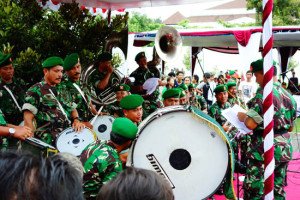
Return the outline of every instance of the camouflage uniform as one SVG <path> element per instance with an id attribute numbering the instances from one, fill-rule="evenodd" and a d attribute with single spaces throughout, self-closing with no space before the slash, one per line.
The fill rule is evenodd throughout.
<path id="1" fill-rule="evenodd" d="M 23 121 L 23 114 L 19 109 L 15 103 L 11 96 L 3 86 L 5 86 L 10 89 L 12 93 L 17 101 L 20 107 L 24 104 L 25 94 L 27 87 L 26 83 L 21 79 L 13 78 L 13 82 L 8 84 L 3 83 L 0 77 L 0 108 L 1 108 L 7 122 L 7 123 L 11 124 L 18 125 Z"/>
<path id="2" fill-rule="evenodd" d="M 158 108 L 162 108 L 163 107 L 163 103 L 159 100 L 159 91 L 157 88 L 152 94 L 145 97 L 144 98 L 145 100 L 143 104 L 143 119 L 144 119 L 152 113 L 156 111 Z"/>
<path id="3" fill-rule="evenodd" d="M 84 169 L 83 184 L 84 194 L 86 199 L 95 199 L 102 185 L 114 178 L 118 173 L 122 171 L 122 163 L 116 150 L 108 141 L 95 141 L 86 147 L 82 153 L 80 159 L 83 165 Z"/>
<path id="4" fill-rule="evenodd" d="M 285 138 L 282 134 L 287 133 L 295 116 L 291 116 L 291 113 L 296 113 L 295 108 L 293 108 L 293 104 L 290 99 L 283 95 L 283 91 L 274 85 L 273 90 L 274 118 L 274 156 L 275 160 L 274 179 L 274 195 L 275 199 L 285 199 L 284 182 L 288 163 L 292 156 L 292 147 L 289 138 Z M 263 199 L 264 182 L 263 180 L 264 174 L 263 141 L 263 123 L 258 123 L 258 126 L 253 131 L 253 135 L 251 135 L 251 142 L 247 152 L 248 164 L 244 184 L 244 199 Z M 263 89 L 259 88 L 257 91 L 256 96 L 248 102 L 248 106 L 251 110 L 248 112 L 253 111 L 262 118 L 263 114 L 262 108 L 263 104 Z"/>
<path id="5" fill-rule="evenodd" d="M 132 85 L 137 86 L 142 86 L 147 79 L 152 78 L 154 77 L 153 73 L 150 72 L 148 68 L 139 67 L 129 75 L 131 76 L 129 77 L 134 77 L 135 79 L 134 84 Z M 143 95 L 141 92 L 140 95 Z"/>
<path id="6" fill-rule="evenodd" d="M 119 101 L 115 101 L 115 102 L 108 105 L 107 105 L 105 110 L 112 116 L 117 117 L 124 117 L 123 109 L 121 108 L 119 104 L 121 103 Z"/>
<path id="7" fill-rule="evenodd" d="M 93 73 L 90 77 L 88 82 L 92 83 L 93 85 L 94 83 L 93 88 L 97 96 L 104 90 L 99 90 L 97 86 L 101 79 L 102 80 L 103 80 L 107 72 L 103 73 L 100 73 L 97 69 L 97 73 Z M 108 85 L 105 89 L 109 87 L 111 87 L 115 84 L 119 82 L 120 82 L 120 78 L 114 73 L 112 73 L 109 80 Z"/>
<path id="8" fill-rule="evenodd" d="M 90 97 L 88 89 L 81 84 L 80 81 L 76 82 L 76 83 L 83 93 L 85 97 L 86 101 L 84 99 L 80 93 L 73 84 L 73 83 L 68 77 L 64 77 L 64 81 L 63 81 L 57 86 L 58 90 L 68 91 L 69 92 L 72 99 L 71 101 L 75 103 L 77 106 L 76 108 L 78 112 L 79 118 L 80 120 L 85 122 L 90 121 L 93 117 L 93 116 L 90 110 L 89 105 L 91 101 L 91 97 Z"/>
<path id="9" fill-rule="evenodd" d="M 3 151 L 7 149 L 8 148 L 8 144 L 7 137 L 5 137 L 1 136 L 0 139 L 0 150 Z M 7 124 L 4 118 L 4 116 L 1 109 L 0 110 L 0 126 L 6 126 Z"/>
<path id="10" fill-rule="evenodd" d="M 26 94 L 25 100 L 25 104 L 23 106 L 22 110 L 28 110 L 33 113 L 35 117 L 37 128 L 35 132 L 35 137 L 36 137 L 49 144 L 54 145 L 57 135 L 67 128 L 71 126 L 70 121 L 66 117 L 59 107 L 57 100 L 60 102 L 63 107 L 68 118 L 70 118 L 70 113 L 76 108 L 76 104 L 71 101 L 71 97 L 67 91 L 59 90 L 55 87 L 52 87 L 43 81 L 36 84 L 29 88 Z M 50 88 L 56 97 L 56 100 L 49 90 Z"/>
<path id="11" fill-rule="evenodd" d="M 191 105 L 196 107 L 200 110 L 204 110 L 207 109 L 207 103 L 205 99 L 202 95 L 196 95 L 193 99 L 192 97 L 191 104 Z"/>

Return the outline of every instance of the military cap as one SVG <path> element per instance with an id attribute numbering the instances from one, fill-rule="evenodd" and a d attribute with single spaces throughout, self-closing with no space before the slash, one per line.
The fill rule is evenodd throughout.
<path id="1" fill-rule="evenodd" d="M 108 52 L 105 52 L 101 53 L 98 57 L 98 61 L 102 62 L 107 61 L 113 60 L 112 59 L 112 54 Z"/>
<path id="2" fill-rule="evenodd" d="M 186 84 L 181 84 L 177 87 L 183 89 L 184 90 L 188 90 L 188 86 L 187 88 Z"/>
<path id="3" fill-rule="evenodd" d="M 260 60 L 257 60 L 251 63 L 250 68 L 251 72 L 253 73 L 258 71 L 262 71 L 263 69 L 263 59 L 258 59 Z"/>
<path id="4" fill-rule="evenodd" d="M 1 67 L 11 64 L 12 62 L 11 54 L 4 54 L 0 52 L 0 67 Z"/>
<path id="5" fill-rule="evenodd" d="M 146 57 L 145 54 L 145 52 L 141 52 L 137 54 L 135 58 L 135 61 L 138 62 L 141 58 Z"/>
<path id="6" fill-rule="evenodd" d="M 115 119 L 112 125 L 112 131 L 113 133 L 128 139 L 133 140 L 137 137 L 136 136 L 138 129 L 136 125 L 129 119 L 124 117 L 120 117 Z"/>
<path id="7" fill-rule="evenodd" d="M 72 67 L 76 65 L 79 61 L 79 55 L 77 53 L 73 53 L 69 55 L 68 55 L 65 57 L 63 66 L 64 70 L 68 71 L 68 70 L 72 69 Z"/>
<path id="8" fill-rule="evenodd" d="M 185 97 L 186 96 L 186 92 L 183 90 L 181 90 L 179 98 Z"/>
<path id="9" fill-rule="evenodd" d="M 137 108 L 137 107 L 141 106 L 144 101 L 144 100 L 141 95 L 136 94 L 133 94 L 129 95 L 121 99 L 120 104 L 121 108 L 127 110 L 129 110 Z"/>
<path id="10" fill-rule="evenodd" d="M 235 86 L 236 86 L 236 82 L 235 81 L 231 81 L 226 84 L 227 85 L 227 89 L 228 88 Z"/>
<path id="11" fill-rule="evenodd" d="M 234 70 L 229 70 L 229 75 L 234 75 L 236 71 Z"/>
<path id="12" fill-rule="evenodd" d="M 224 92 L 228 91 L 227 88 L 228 87 L 224 84 L 221 84 L 217 86 L 216 87 L 214 90 L 215 93 Z"/>
<path id="13" fill-rule="evenodd" d="M 174 98 L 180 98 L 181 91 L 183 91 L 182 89 L 178 88 L 172 88 L 167 90 L 163 93 L 162 97 L 163 99 Z"/>
<path id="14" fill-rule="evenodd" d="M 126 84 L 119 84 L 121 85 L 117 85 L 114 89 L 115 92 L 120 91 L 130 91 L 130 86 Z"/>
<path id="15" fill-rule="evenodd" d="M 52 57 L 50 57 L 45 60 L 42 64 L 42 67 L 45 68 L 50 68 L 58 65 L 63 66 L 64 62 L 62 58 L 54 56 Z"/>
<path id="16" fill-rule="evenodd" d="M 195 88 L 195 84 L 191 83 L 188 85 L 188 89 L 192 89 Z"/>

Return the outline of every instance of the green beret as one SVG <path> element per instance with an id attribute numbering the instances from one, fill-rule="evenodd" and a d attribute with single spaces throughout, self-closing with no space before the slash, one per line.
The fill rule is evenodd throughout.
<path id="1" fill-rule="evenodd" d="M 121 85 L 117 85 L 114 89 L 115 92 L 120 91 L 130 91 L 130 86 L 126 84 L 119 84 Z"/>
<path id="2" fill-rule="evenodd" d="M 145 52 L 141 52 L 137 54 L 135 58 L 135 61 L 138 62 L 141 58 L 146 57 L 145 54 Z"/>
<path id="3" fill-rule="evenodd" d="M 68 55 L 65 57 L 63 67 L 65 71 L 67 71 L 71 69 L 72 69 L 72 67 L 76 65 L 79 61 L 79 55 L 77 53 L 73 53 L 69 55 Z"/>
<path id="4" fill-rule="evenodd" d="M 128 139 L 133 140 L 137 137 L 136 136 L 138 129 L 136 125 L 129 119 L 124 117 L 120 117 L 115 119 L 112 125 L 112 131 L 113 133 L 121 136 Z"/>
<path id="5" fill-rule="evenodd" d="M 260 60 L 257 60 L 251 63 L 250 68 L 251 72 L 253 73 L 259 71 L 263 71 L 263 59 L 258 59 Z"/>
<path id="6" fill-rule="evenodd" d="M 234 70 L 229 70 L 229 75 L 231 75 L 235 74 L 236 71 Z"/>
<path id="7" fill-rule="evenodd" d="M 187 88 L 186 84 L 181 84 L 177 87 L 183 89 L 184 90 L 188 90 L 188 86 Z"/>
<path id="8" fill-rule="evenodd" d="M 180 98 L 181 91 L 183 91 L 182 89 L 178 88 L 172 88 L 167 90 L 163 93 L 162 97 L 163 99 L 174 98 Z"/>
<path id="9" fill-rule="evenodd" d="M 226 84 L 227 85 L 227 89 L 228 88 L 235 86 L 236 86 L 236 82 L 235 81 L 231 81 Z"/>
<path id="10" fill-rule="evenodd" d="M 42 64 L 42 67 L 45 68 L 50 68 L 58 65 L 63 66 L 64 62 L 62 58 L 54 56 L 55 57 L 50 57 L 45 60 Z"/>
<path id="11" fill-rule="evenodd" d="M 183 90 L 182 89 L 179 97 L 180 98 L 185 97 L 186 96 L 186 92 Z"/>
<path id="12" fill-rule="evenodd" d="M 108 52 L 105 52 L 101 53 L 98 57 L 98 61 L 102 62 L 107 61 L 111 61 L 112 59 L 112 54 Z"/>
<path id="13" fill-rule="evenodd" d="M 223 92 L 227 92 L 228 90 L 227 91 L 227 86 L 223 84 L 219 84 L 219 86 L 218 84 L 214 90 L 215 93 Z"/>
<path id="14" fill-rule="evenodd" d="M 0 67 L 1 67 L 11 64 L 12 62 L 11 54 L 3 54 L 1 51 L 0 53 Z"/>
<path id="15" fill-rule="evenodd" d="M 129 110 L 137 108 L 137 107 L 141 106 L 144 101 L 144 100 L 141 95 L 136 94 L 132 94 L 132 95 L 125 96 L 125 97 L 121 99 L 120 104 L 121 108 L 127 110 Z"/>
<path id="16" fill-rule="evenodd" d="M 192 89 L 196 87 L 195 84 L 192 83 L 188 85 L 188 89 Z"/>

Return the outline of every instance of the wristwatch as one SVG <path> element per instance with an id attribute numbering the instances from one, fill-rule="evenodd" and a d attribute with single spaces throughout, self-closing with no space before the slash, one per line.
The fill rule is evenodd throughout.
<path id="1" fill-rule="evenodd" d="M 15 128 L 9 128 L 9 133 L 12 137 L 16 131 Z"/>

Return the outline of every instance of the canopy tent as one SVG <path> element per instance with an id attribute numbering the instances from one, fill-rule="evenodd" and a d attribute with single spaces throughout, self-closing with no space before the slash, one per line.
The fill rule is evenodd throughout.
<path id="1" fill-rule="evenodd" d="M 175 5 L 192 4 L 205 2 L 220 1 L 218 0 L 174 0 L 170 1 L 160 0 L 74 0 L 81 6 L 92 7 L 100 8 L 104 8 L 108 9 L 115 10 L 122 8 L 132 8 L 151 7 L 166 6 Z M 73 0 L 54 0 L 57 2 L 72 3 Z"/>
<path id="2" fill-rule="evenodd" d="M 249 40 L 252 34 L 257 33 L 262 33 L 262 28 L 251 27 L 253 28 L 226 29 L 218 30 L 209 30 L 205 29 L 201 30 L 179 30 L 182 40 L 183 46 L 192 46 L 192 54 L 197 53 L 199 49 L 204 48 L 215 51 L 224 53 L 237 54 L 239 53 L 238 45 L 247 46 Z M 300 48 L 300 26 L 292 26 L 290 27 L 273 27 L 273 33 L 274 39 L 273 48 L 277 48 L 280 55 L 279 59 L 281 67 L 282 72 L 286 72 L 289 58 Z M 152 31 L 153 32 L 136 33 L 134 39 L 134 46 L 144 46 L 151 43 L 155 41 L 156 32 Z M 193 58 L 192 63 L 192 74 L 195 66 L 195 58 Z M 260 49 L 262 49 L 262 44 L 260 41 Z"/>

